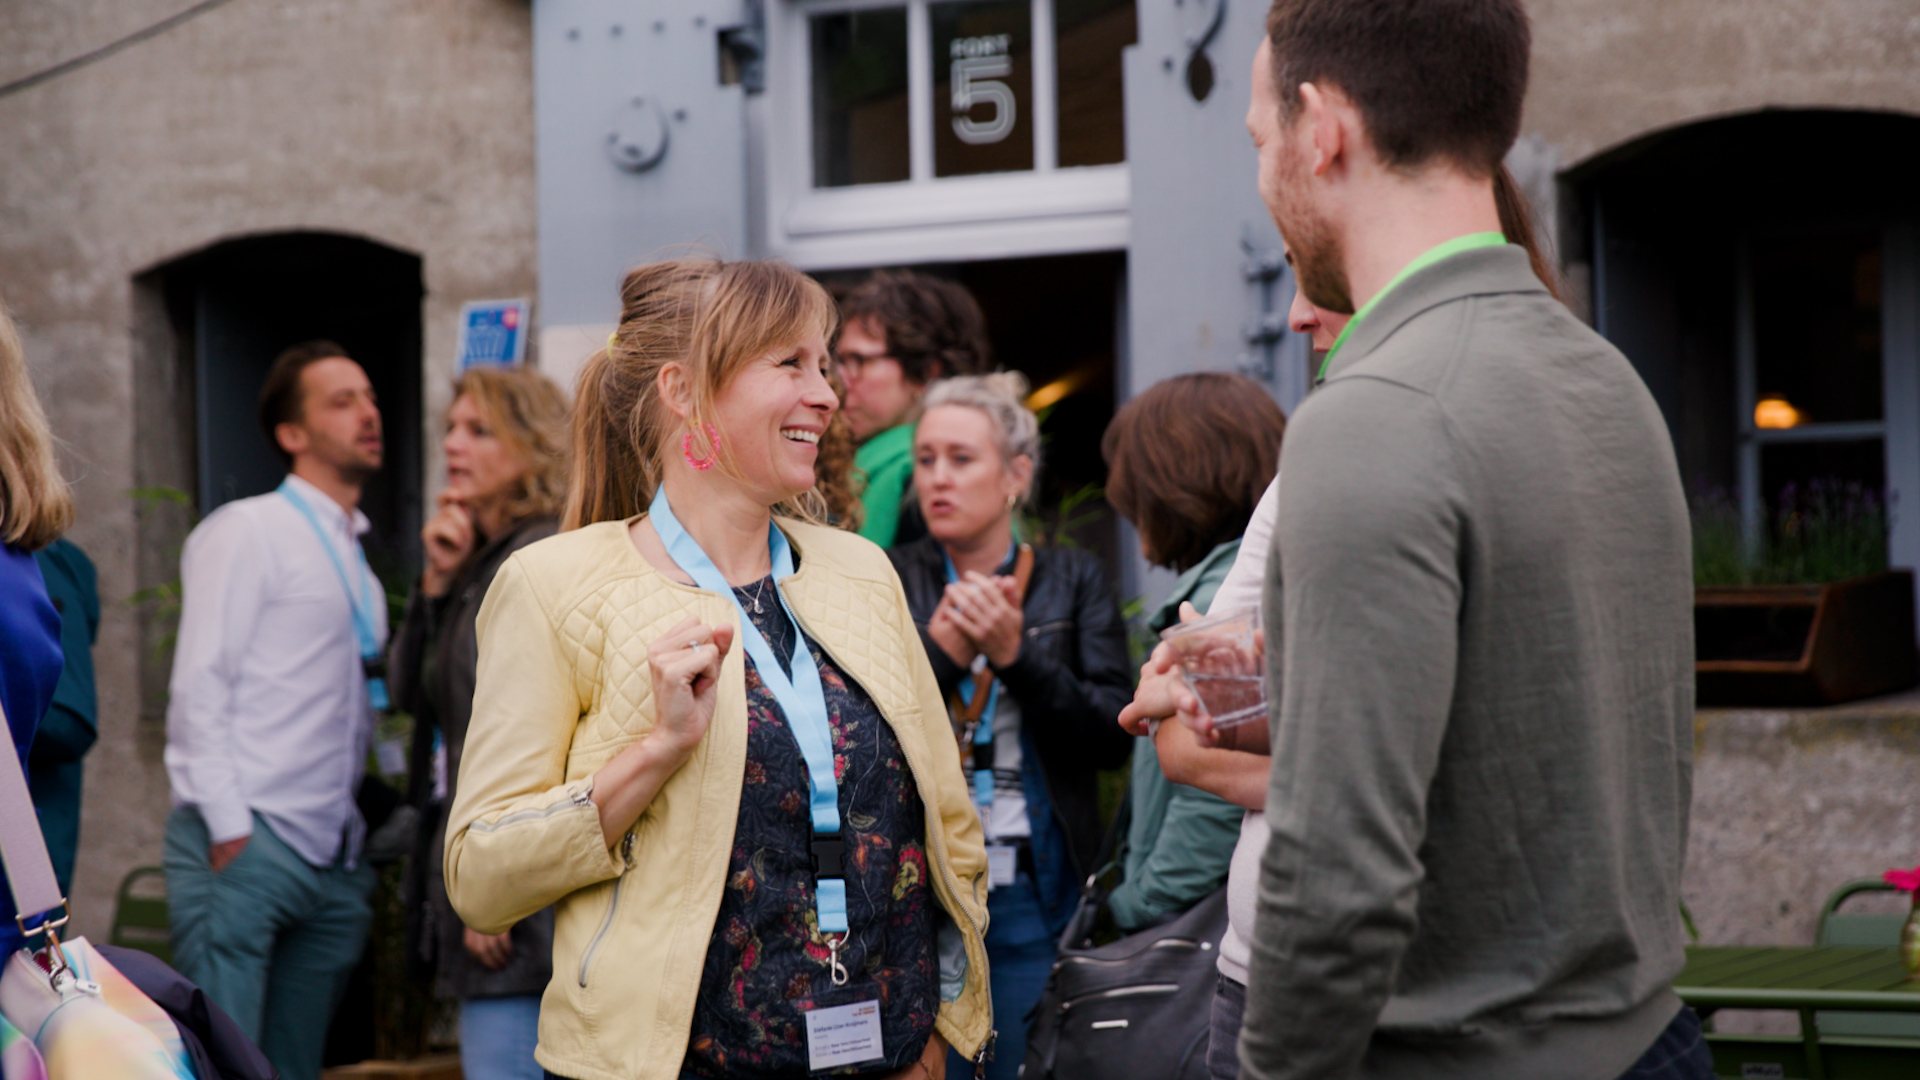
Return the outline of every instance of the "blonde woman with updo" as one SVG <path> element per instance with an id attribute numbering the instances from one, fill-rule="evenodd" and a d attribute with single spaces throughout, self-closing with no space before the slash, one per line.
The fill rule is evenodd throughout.
<path id="1" fill-rule="evenodd" d="M 941 1080 L 950 1046 L 968 1060 L 984 1055 L 994 1023 L 987 987 L 985 853 L 940 694 L 891 565 L 873 543 L 824 524 L 815 474 L 817 443 L 839 405 L 826 377 L 835 306 L 818 283 L 781 264 L 684 259 L 642 266 L 624 281 L 619 329 L 582 372 L 575 401 L 573 477 L 562 534 L 513 554 L 500 570 L 479 616 L 479 676 L 444 856 L 447 893 L 467 926 L 492 934 L 554 905 L 553 977 L 543 996 L 537 1059 L 551 1074 L 576 1080 L 667 1080 L 678 1077 L 792 1078 L 823 1072 L 895 1080 Z"/>
<path id="2" fill-rule="evenodd" d="M 1013 1080 L 1026 1050 L 1026 1017 L 1044 990 L 1059 939 L 1098 852 L 1103 831 L 1096 773 L 1125 763 L 1132 745 L 1114 721 L 1131 696 L 1132 674 L 1118 601 L 1098 559 L 1083 549 L 1020 544 L 1015 515 L 1033 489 L 1042 456 L 1037 419 L 1023 404 L 1027 384 L 1017 372 L 949 379 L 930 386 L 913 437 L 913 484 L 929 535 L 890 551 L 942 694 L 952 703 L 955 732 L 968 754 L 972 794 L 985 827 L 991 887 L 987 944 L 1000 1046 L 985 1074 L 993 1080 Z"/>

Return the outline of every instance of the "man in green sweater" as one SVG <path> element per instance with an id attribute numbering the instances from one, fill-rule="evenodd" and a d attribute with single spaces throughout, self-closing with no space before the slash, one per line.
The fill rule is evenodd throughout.
<path id="1" fill-rule="evenodd" d="M 1602 1080 L 1712 1076 L 1697 1020 L 1670 989 L 1684 959 L 1678 904 L 1690 794 L 1693 694 L 1689 528 L 1670 438 L 1655 404 L 1625 358 L 1552 298 L 1500 232 L 1490 178 L 1519 131 L 1530 35 L 1520 0 L 1275 0 L 1255 67 L 1249 126 L 1258 150 L 1260 190 L 1289 245 L 1305 296 L 1318 307 L 1354 313 L 1288 430 L 1265 598 L 1273 765 L 1240 1059 L 1247 1080 L 1318 1077 Z"/>
<path id="2" fill-rule="evenodd" d="M 842 412 L 858 445 L 855 464 L 865 518 L 859 533 L 884 548 L 910 542 L 926 533 L 911 487 L 913 430 L 928 383 L 944 378 L 990 371 L 990 351 L 984 317 L 976 300 L 962 285 L 911 271 L 883 269 L 849 292 L 841 303 L 842 327 L 834 349 L 839 372 L 846 388 Z"/>

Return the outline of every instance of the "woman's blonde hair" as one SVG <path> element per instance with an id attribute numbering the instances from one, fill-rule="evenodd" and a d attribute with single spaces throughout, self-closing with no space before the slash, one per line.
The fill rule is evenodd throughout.
<path id="1" fill-rule="evenodd" d="M 1026 456 L 1033 466 L 1026 489 L 1021 495 L 1021 502 L 1027 501 L 1035 489 L 1041 465 L 1041 441 L 1037 416 L 1023 404 L 1028 391 L 1028 382 L 1020 372 L 1004 371 L 991 374 L 964 376 L 937 381 L 929 388 L 923 400 L 923 415 L 935 407 L 956 406 L 977 409 L 992 423 L 996 445 L 1004 466 L 1010 466 L 1015 457 Z"/>
<path id="2" fill-rule="evenodd" d="M 494 434 L 527 468 L 514 483 L 506 502 L 507 519 L 515 523 L 533 517 L 559 516 L 568 497 L 567 451 L 569 406 L 563 392 L 549 378 L 530 368 L 481 366 L 464 371 L 453 383 L 453 400 L 468 396 L 493 430 Z"/>
<path id="3" fill-rule="evenodd" d="M 41 405 L 31 383 L 16 328 L 4 308 L 0 306 L 0 541 L 25 551 L 39 550 L 58 538 L 71 525 L 75 511 L 70 487 L 59 472 L 54 454 L 54 441 Z"/>
<path id="4" fill-rule="evenodd" d="M 679 258 L 645 265 L 629 273 L 623 284 L 621 321 L 608 346 L 589 359 L 578 378 L 573 421 L 573 471 L 562 528 L 633 517 L 648 508 L 671 457 L 680 452 L 681 434 L 693 431 L 696 454 L 711 453 L 705 431 L 713 416 L 713 401 L 748 362 L 813 335 L 830 338 L 837 318 L 833 300 L 819 283 L 785 264 L 768 261 L 725 262 L 706 258 Z M 683 422 L 660 397 L 657 377 L 670 363 L 684 366 L 693 399 L 691 415 Z M 825 501 L 817 486 L 775 507 L 774 512 L 820 523 L 826 519 Z M 719 450 L 720 466 L 738 477 L 739 468 L 724 437 Z"/>

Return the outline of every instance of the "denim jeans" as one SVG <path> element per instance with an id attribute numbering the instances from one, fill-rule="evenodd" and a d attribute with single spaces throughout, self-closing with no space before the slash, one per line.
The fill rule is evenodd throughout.
<path id="1" fill-rule="evenodd" d="M 986 1068 L 987 1080 L 1015 1080 L 1026 1055 L 1029 1014 L 1044 991 L 1056 954 L 1056 941 L 1048 929 L 1034 880 L 1024 872 L 1018 874 L 1013 885 L 994 888 L 989 894 L 989 928 L 985 942 L 988 957 L 994 1026 L 997 1032 L 993 1056 Z M 974 1077 L 974 1066 L 954 1051 L 949 1053 L 948 1076 L 956 1079 Z"/>
<path id="2" fill-rule="evenodd" d="M 1206 1062 L 1211 1080 L 1238 1080 L 1240 1068 L 1237 1052 L 1237 1043 L 1246 1007 L 1247 987 L 1221 973 L 1218 980 L 1210 1014 L 1209 1043 Z"/>
<path id="3" fill-rule="evenodd" d="M 541 996 L 535 995 L 463 999 L 460 1005 L 460 1046 L 463 1077 L 467 1080 L 542 1080 L 544 1071 L 534 1060 Z"/>
<path id="4" fill-rule="evenodd" d="M 1711 1051 L 1704 1037 L 1699 1019 L 1690 1007 L 1683 1006 L 1663 1032 L 1632 1067 L 1619 1080 L 1714 1080 Z"/>

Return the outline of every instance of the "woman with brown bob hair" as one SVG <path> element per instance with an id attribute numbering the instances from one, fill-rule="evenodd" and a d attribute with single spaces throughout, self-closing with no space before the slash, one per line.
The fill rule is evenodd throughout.
<path id="1" fill-rule="evenodd" d="M 1257 503 L 1275 474 L 1286 418 L 1262 386 L 1240 375 L 1198 372 L 1157 383 L 1118 411 L 1103 437 L 1102 449 L 1109 466 L 1107 498 L 1139 531 L 1143 556 L 1151 563 L 1182 572 L 1166 599 L 1148 618 L 1148 627 L 1156 633 L 1177 622 L 1183 603 L 1204 614 L 1234 561 Z M 1197 788 L 1171 782 L 1162 772 L 1152 737 L 1136 739 L 1130 789 L 1132 805 L 1122 881 L 1107 900 L 1116 924 L 1125 931 L 1152 925 L 1181 913 L 1223 885 L 1245 813 L 1240 807 Z"/>
<path id="2" fill-rule="evenodd" d="M 940 1080 L 949 1044 L 972 1060 L 984 1054 L 993 1022 L 986 986 L 985 853 L 937 686 L 889 561 L 870 541 L 824 524 L 816 471 L 819 440 L 840 404 L 826 378 L 835 307 L 818 283 L 779 263 L 681 259 L 641 266 L 624 281 L 619 329 L 580 375 L 567 530 L 506 560 L 479 616 L 479 682 L 447 838 L 445 877 L 454 906 L 470 927 L 493 934 L 551 903 L 556 910 L 552 978 L 543 999 L 537 1060 L 552 1073 L 581 1080 L 667 1080 L 682 1076 L 793 1078 L 826 1068 L 861 1077 Z"/>
<path id="3" fill-rule="evenodd" d="M 455 380 L 443 440 L 447 480 L 435 515 L 421 531 L 427 564 L 388 652 L 394 701 L 415 718 L 408 795 L 426 823 L 407 881 L 410 959 L 431 972 L 437 997 L 459 1001 L 463 1071 L 470 1080 L 539 1080 L 541 1072 L 533 1057 L 540 994 L 551 977 L 552 912 L 544 909 L 498 934 L 483 934 L 462 924 L 450 904 L 435 853 L 439 852 L 473 706 L 477 664 L 476 619 L 494 575 L 511 554 L 556 532 L 567 488 L 568 404 L 561 389 L 537 371 L 525 368 L 475 367 Z"/>

